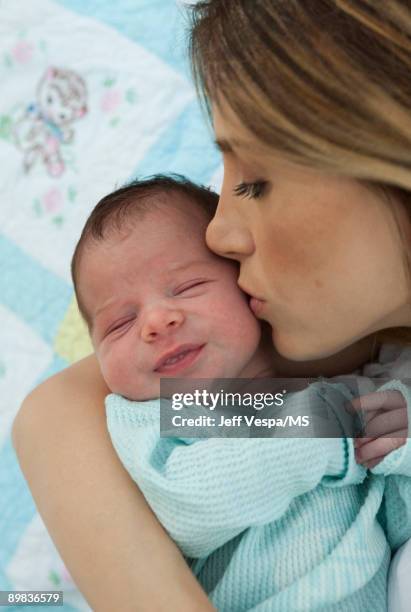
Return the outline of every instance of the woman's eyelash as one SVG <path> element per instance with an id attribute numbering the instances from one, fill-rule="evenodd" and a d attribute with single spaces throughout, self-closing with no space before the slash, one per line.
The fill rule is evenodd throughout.
<path id="1" fill-rule="evenodd" d="M 266 181 L 259 181 L 255 182 L 249 182 L 251 183 L 242 182 L 235 186 L 233 190 L 234 195 L 240 197 L 245 197 L 253 199 L 257 199 L 263 195 L 266 185 Z"/>

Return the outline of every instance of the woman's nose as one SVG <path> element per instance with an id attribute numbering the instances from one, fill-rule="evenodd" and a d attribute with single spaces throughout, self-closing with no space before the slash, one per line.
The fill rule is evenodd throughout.
<path id="1" fill-rule="evenodd" d="M 180 327 L 184 321 L 184 315 L 182 311 L 178 309 L 173 309 L 161 307 L 155 307 L 150 309 L 145 316 L 141 329 L 141 337 L 146 342 L 153 342 L 159 338 L 171 333 Z"/>
<path id="2" fill-rule="evenodd" d="M 206 241 L 209 248 L 219 255 L 240 261 L 254 252 L 254 242 L 251 233 L 247 227 L 235 219 L 228 219 L 217 211 L 217 213 L 208 226 L 206 232 Z"/>

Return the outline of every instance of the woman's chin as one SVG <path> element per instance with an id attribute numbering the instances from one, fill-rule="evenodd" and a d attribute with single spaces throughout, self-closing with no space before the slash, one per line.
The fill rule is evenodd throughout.
<path id="1" fill-rule="evenodd" d="M 291 335 L 282 334 L 274 329 L 272 331 L 272 341 L 275 348 L 281 357 L 290 361 L 301 362 L 316 361 L 326 359 L 336 354 L 345 348 L 343 345 L 339 346 L 321 346 L 318 342 L 318 338 L 309 338 L 295 337 Z"/>
<path id="2" fill-rule="evenodd" d="M 284 359 L 292 361 L 306 361 L 306 351 L 302 351 L 301 343 L 295 340 L 293 341 L 288 335 L 279 333 L 276 329 L 272 328 L 272 341 L 275 348 L 279 355 Z"/>

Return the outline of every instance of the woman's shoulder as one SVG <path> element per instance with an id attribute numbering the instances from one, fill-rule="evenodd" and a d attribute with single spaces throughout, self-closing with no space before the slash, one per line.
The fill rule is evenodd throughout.
<path id="1" fill-rule="evenodd" d="M 70 365 L 66 368 L 53 375 L 42 382 L 30 392 L 26 399 L 32 398 L 42 397 L 55 392 L 58 393 L 65 391 L 71 395 L 77 391 L 97 385 L 99 386 L 105 385 L 100 370 L 97 360 L 93 353 L 87 357 L 80 360 Z M 105 386 L 105 393 L 109 392 Z"/>
<path id="2" fill-rule="evenodd" d="M 79 429 L 84 429 L 84 422 L 92 422 L 94 427 L 105 425 L 104 398 L 109 392 L 100 372 L 95 356 L 91 355 L 52 376 L 37 386 L 24 400 L 14 420 L 12 428 L 12 438 L 14 446 L 19 458 L 27 456 L 40 446 L 53 444 L 52 439 L 60 440 L 61 433 L 75 429 L 77 437 Z"/>
<path id="3" fill-rule="evenodd" d="M 32 390 L 25 398 L 15 418 L 13 425 L 13 436 L 22 429 L 29 429 L 41 421 L 48 420 L 50 416 L 60 415 L 66 409 L 70 410 L 73 404 L 86 406 L 91 405 L 103 405 L 104 398 L 109 392 L 100 372 L 97 360 L 93 354 L 48 378 Z"/>
<path id="4" fill-rule="evenodd" d="M 373 378 L 411 378 L 411 345 L 398 343 L 385 343 L 381 345 L 377 358 L 374 362 L 368 363 L 363 366 L 361 374 L 366 377 Z"/>
<path id="5" fill-rule="evenodd" d="M 384 343 L 380 347 L 373 361 L 368 362 L 347 374 L 334 376 L 330 380 L 333 382 L 342 382 L 351 389 L 355 396 L 371 393 L 387 381 L 394 379 L 398 379 L 407 384 L 411 385 L 411 345 L 403 344 Z"/>

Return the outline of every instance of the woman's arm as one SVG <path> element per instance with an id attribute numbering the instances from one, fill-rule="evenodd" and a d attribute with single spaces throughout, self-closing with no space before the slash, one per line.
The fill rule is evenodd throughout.
<path id="1" fill-rule="evenodd" d="M 107 433 L 104 400 L 108 391 L 102 379 L 94 356 L 90 356 L 44 382 L 26 398 L 16 418 L 13 428 L 13 440 L 22 470 L 27 480 L 39 511 L 56 545 L 74 580 L 92 608 L 98 612 L 117 610 L 124 612 L 205 611 L 214 609 L 191 573 L 177 547 L 169 538 L 151 511 L 137 487 L 125 471 L 115 453 Z"/>

